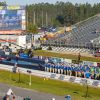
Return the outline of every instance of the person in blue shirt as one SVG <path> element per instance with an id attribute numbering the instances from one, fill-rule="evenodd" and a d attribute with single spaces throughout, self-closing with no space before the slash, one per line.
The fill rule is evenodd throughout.
<path id="1" fill-rule="evenodd" d="M 61 74 L 63 74 L 63 69 L 64 69 L 63 65 L 61 65 Z"/>
<path id="2" fill-rule="evenodd" d="M 69 75 L 69 67 L 67 63 L 67 75 Z"/>
<path id="3" fill-rule="evenodd" d="M 49 70 L 50 64 L 48 62 L 47 67 L 47 72 L 49 72 Z"/>
<path id="4" fill-rule="evenodd" d="M 45 65 L 45 71 L 47 71 L 47 64 L 45 62 L 44 67 Z"/>
<path id="5" fill-rule="evenodd" d="M 85 74 L 85 77 L 91 79 L 91 73 L 88 72 L 88 70 Z"/>
<path id="6" fill-rule="evenodd" d="M 85 73 L 87 72 L 86 68 L 83 69 L 84 73 L 84 79 L 85 77 Z"/>
<path id="7" fill-rule="evenodd" d="M 69 73 L 70 77 L 72 74 L 71 70 L 71 66 L 69 66 Z"/>
<path id="8" fill-rule="evenodd" d="M 78 76 L 81 77 L 81 71 L 79 67 L 78 70 Z"/>
<path id="9" fill-rule="evenodd" d="M 51 64 L 51 72 L 53 72 L 53 64 Z"/>
<path id="10" fill-rule="evenodd" d="M 75 69 L 75 75 L 77 78 L 77 75 L 78 67 L 76 65 L 74 69 Z"/>
<path id="11" fill-rule="evenodd" d="M 50 69 L 50 74 L 51 72 L 52 67 L 51 63 L 49 67 Z"/>
<path id="12" fill-rule="evenodd" d="M 66 75 L 67 68 L 68 67 L 64 66 L 64 74 Z"/>
<path id="13" fill-rule="evenodd" d="M 60 65 L 58 65 L 58 74 L 60 74 Z"/>
<path id="14" fill-rule="evenodd" d="M 57 63 L 56 62 L 55 69 L 55 73 L 57 73 L 57 69 L 58 69 Z"/>
<path id="15" fill-rule="evenodd" d="M 53 64 L 53 74 L 55 71 L 55 64 Z"/>

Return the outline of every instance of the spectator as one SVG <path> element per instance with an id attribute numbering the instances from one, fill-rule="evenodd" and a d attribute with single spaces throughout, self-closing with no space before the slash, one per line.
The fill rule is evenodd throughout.
<path id="1" fill-rule="evenodd" d="M 72 76 L 75 76 L 75 69 L 73 69 L 72 74 Z"/>
<path id="2" fill-rule="evenodd" d="M 16 72 L 17 68 L 17 63 L 15 63 L 13 72 L 17 73 Z"/>
<path id="3" fill-rule="evenodd" d="M 2 58 L 0 54 L 0 62 L 2 62 Z"/>
<path id="4" fill-rule="evenodd" d="M 15 97 L 13 95 L 13 100 L 15 100 Z"/>
<path id="5" fill-rule="evenodd" d="M 18 61 L 18 59 L 19 55 L 17 53 L 16 55 L 16 61 Z"/>
<path id="6" fill-rule="evenodd" d="M 42 68 L 42 66 L 40 62 L 39 64 L 39 70 L 43 69 Z"/>
<path id="7" fill-rule="evenodd" d="M 14 94 L 15 95 L 12 90 L 11 88 L 7 91 L 6 96 L 7 99 L 5 100 L 9 100 L 9 96 L 12 94 Z"/>
<path id="8" fill-rule="evenodd" d="M 58 74 L 60 74 L 60 65 L 58 65 Z"/>
<path id="9" fill-rule="evenodd" d="M 91 73 L 90 73 L 87 71 L 85 75 L 85 77 L 90 79 L 91 77 Z"/>
<path id="10" fill-rule="evenodd" d="M 81 56 L 79 52 L 78 59 L 79 61 Z"/>
<path id="11" fill-rule="evenodd" d="M 7 59 L 7 61 L 11 61 L 11 57 L 9 57 L 11 56 L 7 57 L 6 61 Z"/>

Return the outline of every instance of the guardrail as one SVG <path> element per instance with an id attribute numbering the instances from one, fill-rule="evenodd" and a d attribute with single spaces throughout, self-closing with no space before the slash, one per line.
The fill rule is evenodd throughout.
<path id="1" fill-rule="evenodd" d="M 92 85 L 100 87 L 100 80 L 96 80 L 92 79 L 83 78 L 72 76 L 61 74 L 52 73 L 44 71 L 35 70 L 31 69 L 31 75 L 34 75 L 42 77 L 51 78 L 59 80 L 61 80 L 73 82 L 80 84 L 85 84 L 86 80 L 89 81 L 88 85 Z M 2 69 L 12 71 L 13 66 L 6 65 L 0 64 L 0 69 Z M 21 68 L 20 67 L 16 68 L 21 70 L 21 73 L 29 74 L 27 72 L 28 69 L 26 68 Z"/>
<path id="2" fill-rule="evenodd" d="M 62 43 L 60 41 L 58 42 L 51 42 L 53 43 L 49 42 L 45 43 L 41 43 L 41 46 L 49 46 L 54 47 L 52 46 L 57 47 L 68 47 L 72 48 L 70 47 L 75 48 L 83 48 L 88 49 L 99 50 L 100 46 L 100 44 L 97 45 L 96 43 L 79 43 L 81 42 L 77 43 L 66 43 L 68 42 Z"/>

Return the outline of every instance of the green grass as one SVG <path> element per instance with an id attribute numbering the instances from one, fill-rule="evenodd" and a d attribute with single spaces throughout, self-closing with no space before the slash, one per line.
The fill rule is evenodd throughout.
<path id="1" fill-rule="evenodd" d="M 100 100 L 100 88 L 93 87 L 89 87 L 89 95 L 93 97 L 91 98 L 85 98 L 84 96 L 86 93 L 86 86 L 72 83 L 61 81 L 57 80 L 49 79 L 45 81 L 43 81 L 45 80 L 41 77 L 32 76 L 32 82 L 31 86 L 29 86 L 30 76 L 25 74 L 21 74 L 20 77 L 20 83 L 19 80 L 19 74 L 17 73 L 15 73 L 3 70 L 0 70 L 0 82 L 3 83 L 12 85 L 24 88 L 32 89 L 35 90 L 48 93 L 59 95 L 65 97 L 67 96 L 65 95 L 70 95 L 71 97 L 72 98 L 78 100 Z M 10 77 L 10 73 L 11 75 L 11 80 Z"/>
<path id="2" fill-rule="evenodd" d="M 53 57 L 64 58 L 69 59 L 78 60 L 78 56 L 76 55 L 67 54 L 63 54 L 57 53 L 47 52 L 43 50 L 37 50 L 35 51 L 34 49 L 35 55 L 48 56 Z M 100 62 L 100 58 L 95 57 L 91 57 L 81 56 L 81 60 L 84 61 L 98 62 Z"/>

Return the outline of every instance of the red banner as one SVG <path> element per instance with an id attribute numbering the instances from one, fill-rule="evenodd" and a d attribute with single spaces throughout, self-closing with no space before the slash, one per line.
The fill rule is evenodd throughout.
<path id="1" fill-rule="evenodd" d="M 95 52 L 95 57 L 100 57 L 100 52 Z"/>
<path id="2" fill-rule="evenodd" d="M 9 37 L 8 42 L 17 42 L 17 39 L 10 39 Z"/>
<path id="3" fill-rule="evenodd" d="M 6 42 L 6 39 L 2 39 L 4 40 L 0 39 L 0 42 Z"/>
<path id="4" fill-rule="evenodd" d="M 97 67 L 100 67 L 100 63 L 97 63 Z"/>

